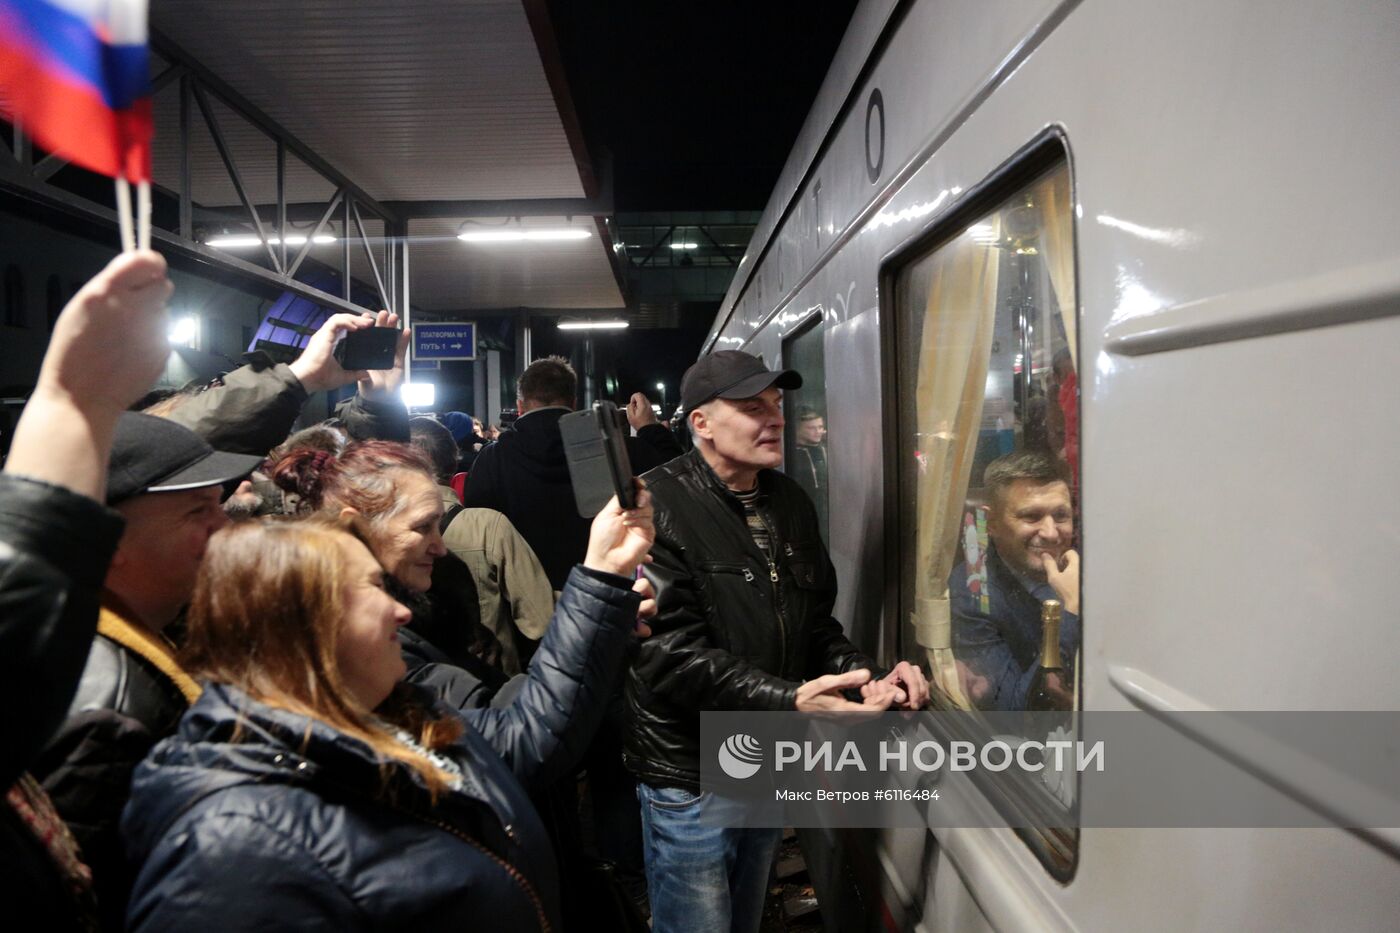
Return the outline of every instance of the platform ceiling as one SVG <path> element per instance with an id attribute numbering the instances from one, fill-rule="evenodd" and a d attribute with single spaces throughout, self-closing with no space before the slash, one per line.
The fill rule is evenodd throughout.
<path id="1" fill-rule="evenodd" d="M 540 0 L 405 0 L 388 4 L 319 0 L 246 0 L 231 4 L 201 0 L 152 0 L 152 27 L 375 199 L 392 202 L 582 198 L 596 196 L 597 185 Z M 586 225 L 593 234 L 586 240 L 553 244 L 463 244 L 454 237 L 465 222 L 500 223 L 502 218 L 460 216 L 409 221 L 412 304 L 429 312 L 525 307 L 545 309 L 621 308 L 624 304 L 605 239 L 592 216 L 525 218 L 526 226 Z M 253 202 L 264 205 L 276 203 L 275 146 L 261 131 L 217 103 L 216 115 Z M 236 207 L 240 202 L 210 136 L 201 130 L 192 141 L 192 187 L 195 203 L 213 207 Z M 179 93 L 173 84 L 156 95 L 155 182 L 179 191 Z M 310 168 L 288 158 L 287 202 L 326 203 L 334 187 Z M 312 252 L 330 264 L 337 263 L 337 246 Z"/>

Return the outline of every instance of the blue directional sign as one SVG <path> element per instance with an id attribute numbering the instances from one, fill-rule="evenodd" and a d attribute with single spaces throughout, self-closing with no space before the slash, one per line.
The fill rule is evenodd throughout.
<path id="1" fill-rule="evenodd" d="M 413 325 L 413 359 L 418 360 L 476 360 L 476 322 L 438 322 L 429 324 Z"/>

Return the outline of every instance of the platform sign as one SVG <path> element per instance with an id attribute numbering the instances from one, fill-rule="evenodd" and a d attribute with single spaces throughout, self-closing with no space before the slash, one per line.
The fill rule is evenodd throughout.
<path id="1" fill-rule="evenodd" d="M 476 359 L 476 322 L 439 322 L 428 324 L 413 325 L 413 359 L 418 360 L 430 360 L 467 361 Z"/>

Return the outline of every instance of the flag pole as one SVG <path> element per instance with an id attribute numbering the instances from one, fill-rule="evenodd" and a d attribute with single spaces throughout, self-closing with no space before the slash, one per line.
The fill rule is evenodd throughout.
<path id="1" fill-rule="evenodd" d="M 151 239 L 151 204 L 150 183 L 147 179 L 137 183 L 137 247 L 142 250 L 149 250 Z"/>
<path id="2" fill-rule="evenodd" d="M 115 178 L 116 196 L 122 252 L 130 252 L 135 250 L 136 246 L 133 225 L 133 217 L 130 186 L 125 176 L 120 175 Z"/>

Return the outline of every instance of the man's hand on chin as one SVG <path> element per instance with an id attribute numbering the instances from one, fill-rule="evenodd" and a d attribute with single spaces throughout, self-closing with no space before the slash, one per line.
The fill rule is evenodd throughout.
<path id="1" fill-rule="evenodd" d="M 1048 581 L 1067 610 L 1075 615 L 1079 615 L 1080 563 L 1079 556 L 1075 550 L 1071 549 L 1065 551 L 1059 561 L 1049 555 L 1042 555 L 1042 563 Z"/>

